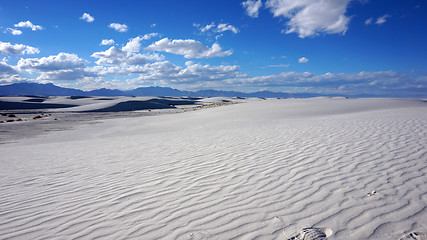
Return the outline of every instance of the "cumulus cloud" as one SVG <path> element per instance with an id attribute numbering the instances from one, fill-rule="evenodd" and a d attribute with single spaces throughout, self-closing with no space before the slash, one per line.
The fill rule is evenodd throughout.
<path id="1" fill-rule="evenodd" d="M 232 25 L 227 23 L 224 23 L 216 25 L 213 21 L 211 24 L 208 24 L 204 26 L 203 27 L 199 24 L 194 23 L 193 26 L 199 28 L 200 32 L 205 33 L 209 32 L 220 33 L 228 31 L 230 31 L 236 34 L 239 32 L 239 29 Z"/>
<path id="2" fill-rule="evenodd" d="M 246 10 L 247 15 L 253 18 L 257 18 L 258 16 L 259 9 L 261 8 L 262 4 L 261 0 L 256 1 L 254 0 L 248 0 L 242 3 L 243 8 Z"/>
<path id="3" fill-rule="evenodd" d="M 60 80 L 74 80 L 81 79 L 85 77 L 93 77 L 97 75 L 96 73 L 87 70 L 85 65 L 85 61 L 74 54 L 60 52 L 58 55 L 47 56 L 49 57 L 20 59 L 17 64 L 17 68 L 21 71 L 25 71 L 37 73 L 41 73 L 37 80 L 53 80 L 51 81 Z"/>
<path id="4" fill-rule="evenodd" d="M 298 62 L 301 63 L 307 63 L 309 61 L 306 57 L 302 57 L 298 59 Z"/>
<path id="5" fill-rule="evenodd" d="M 377 18 L 376 22 L 374 22 L 378 25 L 380 25 L 386 22 L 388 17 L 389 18 L 392 16 L 388 14 L 386 14 L 382 16 Z"/>
<path id="6" fill-rule="evenodd" d="M 124 24 L 114 23 L 112 23 L 108 26 L 118 32 L 127 32 L 128 28 L 128 26 Z"/>
<path id="7" fill-rule="evenodd" d="M 146 34 L 142 36 L 142 40 L 148 40 L 159 35 L 158 33 L 149 33 L 147 34 Z"/>
<path id="8" fill-rule="evenodd" d="M 127 49 L 130 51 L 125 51 L 114 46 L 103 52 L 96 52 L 91 55 L 92 57 L 97 58 L 96 64 L 101 65 L 120 65 L 124 66 L 129 65 L 140 65 L 148 63 L 154 61 L 158 61 L 163 60 L 163 56 L 156 54 L 137 54 L 131 51 L 137 49 Z"/>
<path id="9" fill-rule="evenodd" d="M 288 0 L 268 0 L 266 3 L 266 7 L 273 13 L 275 17 L 283 17 L 288 19 L 286 33 L 298 33 L 299 37 L 303 38 L 316 35 L 323 32 L 329 34 L 343 34 L 347 31 L 350 18 L 345 15 L 350 0 L 325 0 L 321 1 L 317 0 L 304 0 L 300 1 Z"/>
<path id="10" fill-rule="evenodd" d="M 124 47 L 122 47 L 122 50 L 128 52 L 139 52 L 141 47 L 141 43 L 140 42 L 142 41 L 142 37 L 138 36 L 138 37 L 130 39 Z"/>
<path id="11" fill-rule="evenodd" d="M 114 45 L 115 43 L 116 42 L 112 39 L 103 39 L 100 44 L 101 45 Z"/>
<path id="12" fill-rule="evenodd" d="M 181 80 L 192 81 L 197 81 L 216 80 L 214 81 L 221 80 L 240 76 L 239 75 L 239 66 L 235 65 L 229 66 L 231 65 L 222 65 L 218 66 L 204 65 L 198 64 L 191 61 L 186 61 L 186 68 L 180 71 L 181 72 L 177 75 Z"/>
<path id="13" fill-rule="evenodd" d="M 122 49 L 123 51 L 132 52 L 139 52 L 141 47 L 141 41 L 144 40 L 148 40 L 158 35 L 158 33 L 150 33 L 142 36 L 134 37 L 136 38 L 131 38 L 128 42 Z"/>
<path id="14" fill-rule="evenodd" d="M 186 62 L 185 69 L 167 61 L 163 62 L 158 62 L 147 64 L 139 68 L 140 77 L 132 80 L 133 83 L 140 82 L 155 81 L 159 81 L 164 84 L 185 84 L 197 82 L 215 81 L 219 81 L 230 78 L 235 78 L 241 76 L 239 72 L 239 66 L 235 65 L 234 66 L 226 65 L 213 66 L 209 65 L 203 65 L 189 61 Z"/>
<path id="15" fill-rule="evenodd" d="M 34 25 L 32 22 L 28 21 L 22 22 L 24 21 L 20 22 L 19 23 L 14 25 L 16 27 L 27 28 L 31 28 L 32 31 L 43 30 L 44 28 L 42 26 L 38 25 Z"/>
<path id="16" fill-rule="evenodd" d="M 365 25 L 369 25 L 373 23 L 372 22 L 373 18 L 368 18 L 370 19 L 365 20 Z"/>
<path id="17" fill-rule="evenodd" d="M 6 31 L 11 33 L 13 35 L 21 35 L 22 33 L 22 31 L 17 29 L 9 28 L 7 28 Z"/>
<path id="18" fill-rule="evenodd" d="M 77 55 L 73 54 L 65 53 L 62 52 L 57 55 L 53 55 L 48 57 L 36 58 L 29 58 L 23 59 L 21 58 L 18 62 L 17 67 L 22 70 L 33 72 L 47 72 L 59 70 L 72 69 L 85 67 L 84 66 L 85 63 L 83 59 L 79 58 Z"/>
<path id="19" fill-rule="evenodd" d="M 37 48 L 21 44 L 12 44 L 8 42 L 1 42 L 0 40 L 0 54 L 3 55 L 16 55 L 31 54 L 35 54 L 39 53 L 39 50 Z"/>
<path id="20" fill-rule="evenodd" d="M 304 91 L 308 88 L 320 93 L 334 93 L 338 94 L 342 93 L 350 95 L 366 94 L 371 95 L 392 96 L 413 95 L 425 96 L 425 92 L 427 88 L 425 84 L 427 77 L 419 76 L 416 77 L 392 71 L 380 71 L 376 72 L 362 72 L 349 74 L 345 73 L 327 73 L 318 75 L 308 72 L 299 73 L 297 72 L 283 72 L 279 74 L 263 76 L 259 76 L 250 78 L 245 77 L 241 78 L 229 79 L 223 82 L 218 82 L 216 86 L 226 86 L 231 84 L 237 87 L 243 86 L 246 87 L 269 87 L 273 88 L 278 87 L 282 88 L 285 87 L 300 91 Z"/>
<path id="21" fill-rule="evenodd" d="M 11 66 L 5 62 L 0 61 L 0 76 L 2 76 L 3 77 L 12 75 L 17 74 L 17 71 Z"/>
<path id="22" fill-rule="evenodd" d="M 181 55 L 188 59 L 193 58 L 206 58 L 221 57 L 228 56 L 232 54 L 232 50 L 225 51 L 223 52 L 219 44 L 214 43 L 211 48 L 204 46 L 201 42 L 191 39 L 182 40 L 182 39 L 171 40 L 167 38 L 164 38 L 154 43 L 153 43 L 146 48 L 146 50 L 151 51 L 162 51 L 174 54 Z"/>
<path id="23" fill-rule="evenodd" d="M 87 13 L 84 13 L 80 18 L 80 19 L 85 21 L 88 22 L 93 22 L 95 20 L 94 17 Z"/>
<path id="24" fill-rule="evenodd" d="M 65 69 L 67 70 L 60 70 L 49 72 L 42 72 L 40 76 L 36 78 L 38 79 L 36 80 L 53 81 L 58 81 L 67 80 L 72 81 L 86 78 L 87 77 L 94 77 L 97 75 L 94 73 L 85 71 L 85 69 L 69 69 L 71 70 Z"/>

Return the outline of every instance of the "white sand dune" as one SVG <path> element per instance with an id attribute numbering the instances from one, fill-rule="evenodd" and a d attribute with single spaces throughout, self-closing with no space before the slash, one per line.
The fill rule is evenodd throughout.
<path id="1" fill-rule="evenodd" d="M 330 239 L 410 239 L 413 235 L 422 238 L 427 229 L 427 102 L 413 100 L 316 98 L 312 99 L 250 100 L 246 103 L 177 114 L 105 120 L 100 124 L 79 126 L 72 130 L 59 132 L 0 146 L 0 239 L 302 239 L 304 235 Z"/>
<path id="2" fill-rule="evenodd" d="M 132 111 L 154 109 L 168 109 L 175 108 L 175 105 L 193 105 L 202 104 L 207 101 L 197 101 L 199 99 L 170 97 L 93 97 L 71 96 L 49 97 L 25 96 L 19 96 L 17 97 L 0 97 L 0 110 L 42 110 L 52 112 L 111 112 Z M 225 98 L 220 98 L 220 102 Z M 218 99 L 214 99 L 214 101 L 218 101 Z"/>

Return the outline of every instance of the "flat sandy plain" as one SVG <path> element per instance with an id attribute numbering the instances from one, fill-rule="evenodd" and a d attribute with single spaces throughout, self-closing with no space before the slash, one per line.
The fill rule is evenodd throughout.
<path id="1" fill-rule="evenodd" d="M 18 110 L 9 109 L 2 112 L 20 117 L 22 121 L 1 123 L 0 166 L 0 239 L 427 239 L 427 106 L 427 102 L 420 100 L 320 98 L 302 99 L 234 99 L 120 98 L 108 99 L 90 98 L 72 99 L 64 97 L 25 101 L 35 97 L 7 98 L 0 98 L 1 107 L 14 102 L 14 107 L 28 108 L 19 103 L 44 104 L 58 104 L 54 108 Z M 163 104 L 160 110 L 149 104 Z M 32 119 L 36 114 L 43 116 L 39 119 Z M 59 104 L 74 104 L 73 108 Z M 2 115 L 1 121 L 10 118 Z M 182 104 L 173 101 L 189 101 Z"/>

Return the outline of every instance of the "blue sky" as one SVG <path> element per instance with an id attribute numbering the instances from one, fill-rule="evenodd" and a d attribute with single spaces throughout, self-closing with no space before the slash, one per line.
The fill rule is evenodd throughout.
<path id="1" fill-rule="evenodd" d="M 57 85 L 88 90 L 99 88 L 128 89 L 144 86 L 163 86 L 189 90 L 208 89 L 250 91 L 267 90 L 289 92 L 308 92 L 349 95 L 360 94 L 375 94 L 392 96 L 427 97 L 427 3 L 421 0 L 255 0 L 127 1 L 40 1 L 0 0 L 0 85 L 23 81 L 51 82 Z"/>

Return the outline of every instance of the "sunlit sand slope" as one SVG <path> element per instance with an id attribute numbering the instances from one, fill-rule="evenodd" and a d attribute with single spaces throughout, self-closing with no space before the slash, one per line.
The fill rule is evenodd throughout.
<path id="1" fill-rule="evenodd" d="M 399 239 L 415 232 L 427 232 L 427 104 L 421 101 L 378 99 L 315 99 L 250 100 L 246 103 L 171 115 L 106 120 L 101 124 L 80 126 L 73 130 L 54 133 L 12 144 L 0 144 L 0 239 L 251 239 L 299 239 L 308 233 L 318 239 Z"/>

